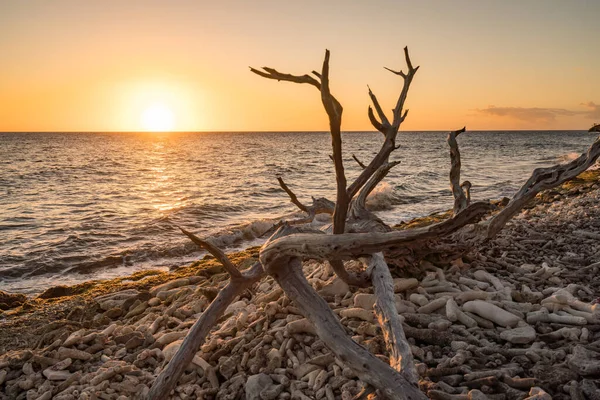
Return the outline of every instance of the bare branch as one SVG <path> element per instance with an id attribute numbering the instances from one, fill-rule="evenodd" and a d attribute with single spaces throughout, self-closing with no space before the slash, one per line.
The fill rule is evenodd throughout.
<path id="1" fill-rule="evenodd" d="M 393 112 L 393 121 L 391 125 L 382 118 L 382 122 L 379 123 L 370 109 L 369 118 L 374 127 L 385 135 L 385 140 L 381 148 L 377 154 L 368 165 L 348 188 L 348 194 L 351 198 L 357 194 L 361 188 L 375 172 L 378 168 L 389 160 L 389 156 L 396 147 L 395 142 L 398 131 L 401 124 L 405 119 L 409 110 L 403 110 L 404 106 L 412 80 L 419 67 L 413 67 L 408 51 L 408 47 L 404 47 L 404 53 L 408 69 L 407 73 L 393 71 L 388 68 L 387 69 L 398 75 L 402 76 L 404 83 L 400 94 Z M 374 103 L 377 112 L 377 105 L 375 96 L 370 92 L 371 100 L 375 98 Z"/>
<path id="2" fill-rule="evenodd" d="M 401 373 L 409 382 L 416 386 L 418 386 L 419 376 L 415 368 L 412 353 L 405 336 L 401 321 L 395 305 L 393 279 L 382 253 L 376 253 L 371 256 L 362 258 L 361 261 L 366 264 L 373 283 L 376 299 L 375 309 L 378 320 L 383 332 L 384 340 L 390 356 L 390 366 Z"/>
<path id="3" fill-rule="evenodd" d="M 362 169 L 365 169 L 366 167 L 366 165 L 361 162 L 356 156 L 355 154 L 352 154 L 352 157 Z"/>
<path id="4" fill-rule="evenodd" d="M 385 135 L 385 129 L 383 125 L 377 120 L 373 112 L 373 110 L 371 106 L 369 106 L 368 109 L 368 116 L 370 121 L 374 128 Z"/>
<path id="5" fill-rule="evenodd" d="M 342 154 L 341 125 L 341 120 L 343 109 L 340 103 L 331 94 L 329 84 L 329 63 L 330 53 L 327 49 L 326 51 L 321 74 L 321 94 L 322 102 L 329 118 L 332 143 L 333 155 L 337 187 L 335 208 L 333 216 L 333 233 L 338 234 L 344 232 L 345 225 L 349 202 L 351 197 L 348 194 L 346 187 L 347 184 L 344 170 Z"/>
<path id="6" fill-rule="evenodd" d="M 178 228 L 196 244 L 207 251 L 211 254 L 221 263 L 233 280 L 238 279 L 242 277 L 242 275 L 236 267 L 229 259 L 224 252 L 214 245 L 207 240 L 200 239 L 200 238 L 188 231 L 180 227 Z"/>
<path id="7" fill-rule="evenodd" d="M 293 192 L 285 183 L 281 177 L 277 177 L 277 179 L 281 188 L 287 193 L 290 198 L 290 201 L 295 205 L 301 210 L 308 213 L 309 211 L 307 207 L 299 201 L 297 197 Z"/>
<path id="8" fill-rule="evenodd" d="M 389 128 L 390 126 L 389 120 L 388 120 L 379 103 L 377 98 L 373 92 L 372 91 L 370 87 L 368 87 L 368 91 L 369 97 L 370 97 L 374 107 L 384 128 Z"/>
<path id="9" fill-rule="evenodd" d="M 466 131 L 466 127 L 461 128 L 463 129 L 449 132 L 447 139 L 447 142 L 450 148 L 451 166 L 449 178 L 450 176 L 451 189 L 453 194 L 454 200 L 453 213 L 457 214 L 468 206 L 468 202 L 464 192 L 460 184 L 460 178 L 461 162 L 460 153 L 456 137 L 461 133 Z"/>
<path id="10" fill-rule="evenodd" d="M 322 102 L 329 119 L 333 151 L 333 157 L 336 177 L 337 189 L 335 208 L 333 219 L 333 227 L 334 233 L 343 233 L 350 199 L 346 186 L 347 184 L 343 165 L 342 154 L 341 127 L 341 120 L 343 109 L 341 105 L 331 93 L 329 85 L 329 67 L 330 51 L 326 50 L 321 73 L 311 72 L 321 80 L 320 82 L 308 74 L 300 76 L 287 74 L 279 72 L 273 68 L 263 67 L 264 72 L 250 67 L 251 71 L 263 77 L 280 81 L 287 81 L 297 83 L 306 83 L 316 87 L 320 90 Z"/>
<path id="11" fill-rule="evenodd" d="M 406 77 L 406 74 L 402 71 L 396 71 L 391 69 L 387 67 L 383 67 L 387 70 L 393 73 L 394 74 L 398 75 L 404 78 Z"/>
<path id="12" fill-rule="evenodd" d="M 443 222 L 426 227 L 407 230 L 382 233 L 378 232 L 364 233 L 350 233 L 334 235 L 323 235 L 295 234 L 272 241 L 267 242 L 261 250 L 260 259 L 263 265 L 267 265 L 275 259 L 285 257 L 299 257 L 305 259 L 327 260 L 355 258 L 391 249 L 421 240 L 442 237 L 454 232 L 468 224 L 476 222 L 480 219 L 492 208 L 488 202 L 475 202 L 456 216 Z"/>
<path id="13" fill-rule="evenodd" d="M 282 73 L 279 72 L 274 69 L 266 67 L 263 67 L 264 72 L 251 67 L 250 66 L 250 70 L 254 73 L 258 75 L 268 79 L 272 79 L 280 81 L 286 81 L 296 83 L 306 83 L 316 87 L 316 88 L 320 89 L 321 84 L 317 80 L 310 76 L 305 74 L 301 76 Z"/>
<path id="14" fill-rule="evenodd" d="M 362 381 L 366 382 L 381 390 L 386 397 L 393 400 L 416 399 L 426 399 L 425 395 L 419 391 L 418 387 L 407 381 L 407 379 L 350 338 L 346 333 L 343 327 L 325 300 L 317 294 L 302 273 L 302 264 L 298 258 L 285 258 L 269 266 L 269 272 L 276 280 L 288 296 L 314 326 L 318 336 L 336 356 L 352 369 Z M 331 237 L 338 237 L 344 235 L 327 235 Z"/>
<path id="15" fill-rule="evenodd" d="M 154 382 L 148 396 L 148 400 L 159 400 L 166 399 L 177 383 L 178 379 L 190 363 L 201 346 L 204 342 L 207 335 L 234 299 L 255 282 L 264 276 L 264 271 L 260 263 L 255 263 L 252 268 L 239 279 L 231 280 L 219 293 L 189 331 L 178 351 Z"/>
<path id="16" fill-rule="evenodd" d="M 366 200 L 368 196 L 375 188 L 387 175 L 392 168 L 400 164 L 400 161 L 393 161 L 395 162 L 390 162 L 383 165 L 376 171 L 365 185 L 364 185 L 356 199 L 355 202 L 358 206 L 364 208 L 366 204 Z"/>
<path id="17" fill-rule="evenodd" d="M 348 272 L 345 267 L 343 261 L 339 260 L 329 260 L 329 263 L 335 273 L 342 281 L 351 286 L 364 287 L 368 287 L 370 284 L 370 279 L 366 273 L 360 273 L 356 274 Z"/>
<path id="18" fill-rule="evenodd" d="M 402 111 L 407 97 L 411 82 L 419 67 L 413 68 L 408 49 L 408 47 L 404 47 L 404 51 L 406 63 L 408 68 L 408 72 L 402 76 L 404 80 L 404 84 L 397 102 L 396 106 L 393 111 L 394 119 L 393 126 L 396 130 L 396 134 L 399 128 L 402 121 Z"/>

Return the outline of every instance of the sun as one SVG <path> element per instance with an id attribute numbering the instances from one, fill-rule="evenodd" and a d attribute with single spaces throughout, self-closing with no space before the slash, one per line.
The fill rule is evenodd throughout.
<path id="1" fill-rule="evenodd" d="M 143 111 L 140 117 L 141 123 L 143 127 L 146 131 L 159 132 L 165 132 L 173 130 L 175 123 L 175 116 L 171 109 L 163 104 L 159 103 L 154 103 Z"/>

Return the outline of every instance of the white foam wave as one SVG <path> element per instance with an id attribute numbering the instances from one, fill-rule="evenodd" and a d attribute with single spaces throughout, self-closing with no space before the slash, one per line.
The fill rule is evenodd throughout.
<path id="1" fill-rule="evenodd" d="M 391 209 L 393 205 L 393 201 L 395 197 L 393 187 L 389 183 L 384 181 L 378 184 L 375 188 L 369 195 L 367 198 L 366 205 L 368 209 L 376 211 L 379 210 L 387 210 Z"/>

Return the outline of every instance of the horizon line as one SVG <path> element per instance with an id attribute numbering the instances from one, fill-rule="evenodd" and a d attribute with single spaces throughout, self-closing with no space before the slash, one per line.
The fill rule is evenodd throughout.
<path id="1" fill-rule="evenodd" d="M 67 131 L 47 130 L 17 130 L 13 131 L 0 131 L 0 134 L 11 133 L 118 133 L 133 133 L 156 134 L 183 133 L 331 133 L 327 130 L 213 130 L 200 130 L 196 131 L 190 130 L 156 131 L 116 130 L 109 130 L 105 131 L 99 130 L 71 130 Z M 543 131 L 548 132 L 587 132 L 587 129 L 475 129 L 471 130 L 467 129 L 466 132 L 539 132 Z M 342 133 L 379 133 L 379 131 L 373 130 L 342 130 Z M 405 133 L 418 132 L 450 132 L 450 130 L 404 130 L 397 133 L 407 132 Z"/>

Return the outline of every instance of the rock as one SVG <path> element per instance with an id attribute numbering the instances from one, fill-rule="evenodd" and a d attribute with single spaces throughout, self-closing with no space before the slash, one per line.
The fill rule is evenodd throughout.
<path id="1" fill-rule="evenodd" d="M 233 303 L 228 306 L 224 313 L 224 315 L 231 314 L 236 314 L 241 311 L 245 309 L 248 305 L 246 301 L 242 300 Z"/>
<path id="2" fill-rule="evenodd" d="M 125 348 L 129 350 L 135 349 L 145 343 L 145 339 L 143 335 L 137 335 L 132 337 L 125 343 Z"/>
<path id="3" fill-rule="evenodd" d="M 43 375 L 49 380 L 54 381 L 63 381 L 68 379 L 72 375 L 69 371 L 61 370 L 59 370 L 47 369 L 43 371 Z"/>
<path id="4" fill-rule="evenodd" d="M 47 289 L 37 297 L 43 299 L 48 299 L 69 296 L 76 294 L 78 288 L 71 286 L 66 286 L 61 285 L 53 287 Z"/>
<path id="5" fill-rule="evenodd" d="M 509 328 L 515 327 L 521 319 L 515 315 L 493 304 L 480 300 L 468 301 L 462 306 L 465 311 L 471 312 L 495 323 L 498 325 Z"/>
<path id="6" fill-rule="evenodd" d="M 576 345 L 572 350 L 572 354 L 567 359 L 567 363 L 570 369 L 582 376 L 596 376 L 600 377 L 600 354 L 591 351 L 580 345 Z"/>
<path id="7" fill-rule="evenodd" d="M 283 360 L 280 354 L 279 353 L 278 349 L 274 348 L 272 348 L 267 354 L 268 364 L 267 366 L 269 370 L 273 370 L 277 368 L 280 368 Z"/>
<path id="8" fill-rule="evenodd" d="M 0 291 L 0 310 L 6 310 L 20 306 L 24 304 L 27 300 L 27 296 L 20 294 L 14 294 L 2 291 Z"/>
<path id="9" fill-rule="evenodd" d="M 140 292 L 134 289 L 128 289 L 117 292 L 111 293 L 93 298 L 105 312 L 113 308 L 126 308 L 126 303 L 132 304 L 135 299 L 140 295 Z"/>
<path id="10" fill-rule="evenodd" d="M 290 322 L 286 326 L 286 330 L 290 333 L 308 333 L 316 336 L 316 331 L 314 327 L 310 321 L 305 318 Z"/>
<path id="11" fill-rule="evenodd" d="M 408 290 L 417 287 L 419 284 L 418 280 L 414 278 L 406 278 L 408 279 L 400 278 L 395 278 L 397 279 L 393 279 L 394 291 L 396 293 Z"/>
<path id="12" fill-rule="evenodd" d="M 415 304 L 419 306 L 423 306 L 427 304 L 429 301 L 425 295 L 414 293 L 410 295 L 409 300 Z"/>
<path id="13" fill-rule="evenodd" d="M 273 380 L 267 375 L 262 373 L 260 374 L 249 376 L 246 382 L 245 387 L 246 400 L 262 400 L 260 396 L 260 392 L 273 386 Z"/>
<path id="14" fill-rule="evenodd" d="M 85 361 L 90 360 L 93 356 L 87 352 L 75 349 L 70 348 L 60 347 L 57 352 L 58 359 L 63 360 L 68 358 Z"/>
<path id="15" fill-rule="evenodd" d="M 45 391 L 43 394 L 36 398 L 36 400 L 51 400 L 52 398 L 52 390 L 47 390 L 49 391 Z"/>
<path id="16" fill-rule="evenodd" d="M 167 362 L 171 360 L 178 350 L 181 345 L 183 341 L 184 340 L 177 340 L 167 345 L 162 351 L 164 357 Z"/>
<path id="17" fill-rule="evenodd" d="M 280 384 L 278 385 L 274 385 L 270 387 L 263 389 L 260 393 L 260 398 L 263 400 L 273 400 L 277 398 L 282 391 L 283 391 L 284 387 L 284 386 Z"/>
<path id="18" fill-rule="evenodd" d="M 529 396 L 524 400 L 552 400 L 552 397 L 546 392 L 542 389 L 538 387 L 532 387 L 529 392 Z"/>
<path id="19" fill-rule="evenodd" d="M 148 302 L 148 306 L 153 307 L 158 305 L 161 304 L 161 300 L 159 298 L 153 297 Z"/>
<path id="20" fill-rule="evenodd" d="M 375 294 L 372 294 L 360 293 L 355 295 L 354 300 L 354 306 L 357 308 L 361 308 L 367 310 L 373 310 L 376 299 L 377 299 Z"/>
<path id="21" fill-rule="evenodd" d="M 349 286 L 347 284 L 337 277 L 335 277 L 332 282 L 329 283 L 319 290 L 319 294 L 322 296 L 345 296 L 349 290 Z"/>
<path id="22" fill-rule="evenodd" d="M 236 372 L 239 361 L 238 357 L 233 356 L 231 357 L 220 357 L 218 363 L 218 368 L 220 373 L 227 379 L 231 378 L 232 375 Z"/>
<path id="23" fill-rule="evenodd" d="M 520 327 L 504 331 L 500 333 L 500 338 L 511 343 L 516 344 L 525 344 L 533 342 L 536 338 L 536 332 L 534 328 L 528 325 L 526 326 Z"/>
<path id="24" fill-rule="evenodd" d="M 74 332 L 64 341 L 63 346 L 65 347 L 69 347 L 80 343 L 81 339 L 85 336 L 85 329 L 81 329 L 79 330 Z"/>
<path id="25" fill-rule="evenodd" d="M 156 296 L 159 292 L 168 290 L 181 287 L 182 286 L 186 286 L 190 284 L 190 280 L 187 278 L 179 278 L 151 288 L 149 292 L 152 296 Z"/>

